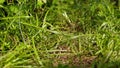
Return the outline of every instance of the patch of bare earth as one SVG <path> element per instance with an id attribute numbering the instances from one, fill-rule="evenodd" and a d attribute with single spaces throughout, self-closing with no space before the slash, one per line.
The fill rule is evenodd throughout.
<path id="1" fill-rule="evenodd" d="M 64 65 L 68 65 L 69 67 L 73 67 L 74 66 L 78 68 L 80 67 L 85 68 L 90 68 L 93 62 L 96 60 L 97 56 L 84 56 L 86 55 L 82 56 L 78 56 L 73 54 L 70 50 L 70 48 L 64 46 L 63 48 L 63 46 L 61 47 L 57 48 L 61 50 L 59 51 L 63 50 L 65 51 L 59 52 L 56 53 L 61 54 L 63 55 L 60 55 L 53 59 L 53 66 L 56 67 L 60 64 Z"/>

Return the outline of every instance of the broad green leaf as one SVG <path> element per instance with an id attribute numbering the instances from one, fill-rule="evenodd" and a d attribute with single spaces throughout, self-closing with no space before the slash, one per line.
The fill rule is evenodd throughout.
<path id="1" fill-rule="evenodd" d="M 45 3 L 48 1 L 46 0 L 37 0 L 37 6 L 40 7 Z"/>
<path id="2" fill-rule="evenodd" d="M 18 11 L 18 8 L 15 6 L 10 6 L 10 10 L 15 13 L 19 12 Z"/>
<path id="3" fill-rule="evenodd" d="M 38 7 L 42 6 L 43 3 L 42 0 L 37 0 L 37 5 Z"/>
<path id="4" fill-rule="evenodd" d="M 4 0 L 0 0 L 0 4 L 4 3 L 6 1 Z"/>

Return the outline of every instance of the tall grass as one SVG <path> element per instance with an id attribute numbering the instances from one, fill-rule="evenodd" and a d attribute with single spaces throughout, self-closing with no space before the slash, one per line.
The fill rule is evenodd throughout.
<path id="1" fill-rule="evenodd" d="M 20 0 L 18 1 L 16 0 L 12 2 L 5 2 L 8 0 L 4 0 L 0 1 L 0 68 L 54 68 L 52 67 L 61 68 L 73 68 L 86 67 L 84 68 L 93 67 L 91 68 L 98 67 L 98 68 L 105 67 L 103 68 L 110 67 L 112 68 L 119 67 L 120 61 L 119 55 L 120 43 L 119 44 L 120 38 L 119 36 L 120 32 L 120 25 L 119 27 L 120 22 L 119 17 L 120 17 L 119 12 L 120 12 L 119 7 L 114 4 L 116 3 L 109 0 L 68 0 L 70 1 L 64 0 L 34 0 L 36 1 L 30 0 Z"/>

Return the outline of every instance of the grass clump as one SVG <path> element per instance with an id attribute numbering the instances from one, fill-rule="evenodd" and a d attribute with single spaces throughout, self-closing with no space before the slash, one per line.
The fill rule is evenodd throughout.
<path id="1" fill-rule="evenodd" d="M 100 68 L 104 66 L 105 68 L 108 67 L 118 67 L 120 62 L 118 61 L 120 60 L 119 55 L 119 49 L 120 49 L 119 45 L 120 38 L 119 40 L 120 25 L 119 27 L 120 22 L 119 17 L 120 17 L 119 13 L 120 11 L 119 6 L 118 4 L 117 6 L 115 1 L 107 0 L 94 0 L 96 1 L 90 0 L 68 0 L 70 1 L 64 0 L 34 0 L 36 1 L 30 0 L 1 0 L 0 3 L 0 68 L 54 68 L 77 68 L 81 67 L 86 68 L 92 67 L 93 68 L 95 67 Z"/>

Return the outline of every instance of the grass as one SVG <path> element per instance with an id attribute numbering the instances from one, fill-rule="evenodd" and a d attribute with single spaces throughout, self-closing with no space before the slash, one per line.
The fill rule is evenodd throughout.
<path id="1" fill-rule="evenodd" d="M 115 68 L 119 67 L 120 61 L 119 55 L 120 43 L 120 36 L 119 38 L 120 30 L 120 19 L 119 21 L 120 13 L 119 15 L 120 10 L 119 5 L 116 5 L 115 1 L 105 0 L 72 0 L 68 0 L 70 1 L 64 0 L 34 0 L 36 1 L 30 0 L 18 0 L 20 1 L 14 0 L 1 0 L 0 3 L 0 68 L 80 68 L 78 67 L 87 68 Z"/>

